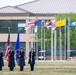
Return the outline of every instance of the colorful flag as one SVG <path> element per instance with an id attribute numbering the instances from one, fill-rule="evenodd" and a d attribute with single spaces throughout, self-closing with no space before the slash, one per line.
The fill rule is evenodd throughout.
<path id="1" fill-rule="evenodd" d="M 18 63 L 19 58 L 18 55 L 20 47 L 20 33 L 18 31 L 17 38 L 15 47 L 16 55 L 16 62 Z"/>
<path id="2" fill-rule="evenodd" d="M 76 26 L 76 22 L 73 22 L 69 25 L 72 26 Z"/>
<path id="3" fill-rule="evenodd" d="M 27 30 L 31 27 L 26 25 L 25 28 L 25 30 Z"/>
<path id="4" fill-rule="evenodd" d="M 66 22 L 66 26 L 70 26 L 71 27 L 72 26 L 76 26 L 76 22 L 70 22 L 68 19 Z"/>
<path id="5" fill-rule="evenodd" d="M 67 25 L 66 24 L 66 20 L 64 19 L 65 20 L 60 20 L 56 22 L 56 27 L 59 27 Z"/>
<path id="6" fill-rule="evenodd" d="M 33 20 L 29 22 L 28 21 L 27 26 L 34 26 L 35 25 L 35 21 Z"/>
<path id="7" fill-rule="evenodd" d="M 57 21 L 53 20 L 49 20 L 51 21 L 45 25 L 47 28 L 47 29 L 51 28 L 53 32 L 56 28 L 55 23 Z M 47 26 L 47 24 L 48 24 L 48 25 Z"/>
<path id="8" fill-rule="evenodd" d="M 9 59 L 9 55 L 10 45 L 9 46 L 10 40 L 10 32 L 8 35 L 7 44 L 6 42 L 6 47 L 5 58 L 8 62 Z"/>
<path id="9" fill-rule="evenodd" d="M 76 29 L 76 22 L 72 22 L 70 25 L 70 27 L 73 26 L 75 27 L 75 31 Z"/>
<path id="10" fill-rule="evenodd" d="M 47 26 L 43 26 L 48 29 L 51 28 L 51 24 Z M 49 23 L 44 24 L 47 25 Z"/>
<path id="11" fill-rule="evenodd" d="M 49 21 L 49 22 L 44 25 L 44 27 L 51 27 L 52 20 Z"/>
<path id="12" fill-rule="evenodd" d="M 35 25 L 35 21 L 33 20 L 29 22 L 28 22 L 25 27 L 25 30 L 28 30 L 30 27 Z"/>
<path id="13" fill-rule="evenodd" d="M 71 26 L 71 22 L 68 20 L 66 20 L 66 26 Z"/>
<path id="14" fill-rule="evenodd" d="M 44 26 L 44 21 L 42 20 L 38 20 L 35 22 L 35 26 L 40 27 Z"/>

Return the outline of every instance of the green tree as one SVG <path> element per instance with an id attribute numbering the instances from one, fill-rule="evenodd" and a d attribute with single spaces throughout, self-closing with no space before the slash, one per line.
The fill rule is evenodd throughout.
<path id="1" fill-rule="evenodd" d="M 68 17 L 72 23 L 73 22 L 76 21 L 76 13 L 71 13 L 67 14 L 61 14 L 55 15 L 56 20 L 62 19 L 66 19 L 67 21 Z M 71 49 L 76 49 L 76 32 L 75 27 L 70 27 L 70 43 Z M 62 37 L 63 35 L 62 40 L 63 38 L 62 42 L 64 46 L 64 35 L 65 37 L 64 28 L 62 31 Z M 58 39 L 58 41 L 59 41 L 59 40 Z"/>
<path id="2" fill-rule="evenodd" d="M 67 20 L 69 18 L 71 22 L 72 22 L 76 21 L 76 13 L 71 13 L 67 14 L 59 14 L 55 15 L 56 21 L 62 19 L 60 20 L 65 19 Z M 76 49 L 76 32 L 75 27 L 70 27 L 70 43 L 71 49 Z M 47 48 L 50 49 L 51 47 L 51 30 L 46 29 L 45 32 L 45 43 Z M 38 28 L 38 33 L 39 45 L 40 49 L 41 47 L 41 42 L 40 44 L 41 40 L 40 41 L 41 37 L 41 28 Z M 59 31 L 58 27 L 57 29 L 56 27 L 57 33 L 57 46 L 59 46 L 60 42 L 60 38 L 59 35 L 60 37 Z M 64 42 L 65 38 L 64 40 L 65 36 L 65 32 L 63 31 L 65 31 L 63 27 L 62 32 L 62 44 L 64 48 L 64 44 L 65 44 Z M 42 40 L 44 37 L 44 26 L 42 29 Z M 44 42 L 43 41 L 43 43 L 44 43 Z M 43 47 L 44 49 L 44 46 Z"/>

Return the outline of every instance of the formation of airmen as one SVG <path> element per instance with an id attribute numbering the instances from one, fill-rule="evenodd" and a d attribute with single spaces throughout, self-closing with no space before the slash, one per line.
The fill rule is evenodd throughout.
<path id="1" fill-rule="evenodd" d="M 7 54 L 9 55 L 8 66 L 10 71 L 13 71 L 15 66 L 16 66 L 15 63 L 15 52 L 11 46 L 9 53 Z M 18 58 L 19 56 L 18 63 L 19 67 L 20 65 L 20 71 L 23 71 L 24 70 L 25 62 L 25 53 L 23 49 L 24 48 L 20 48 L 19 52 L 18 53 Z M 30 66 L 30 71 L 34 71 L 35 59 L 35 52 L 33 48 L 32 48 L 30 52 L 29 53 L 29 58 L 28 63 Z M 2 71 L 2 67 L 4 66 L 4 62 L 3 57 L 4 57 L 1 47 L 0 50 L 0 71 Z"/>

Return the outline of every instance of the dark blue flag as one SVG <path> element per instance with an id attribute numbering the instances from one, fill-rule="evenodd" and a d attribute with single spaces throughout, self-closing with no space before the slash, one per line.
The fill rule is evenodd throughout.
<path id="1" fill-rule="evenodd" d="M 35 22 L 35 26 L 40 27 L 44 26 L 44 21 L 42 20 L 38 20 Z"/>
<path id="2" fill-rule="evenodd" d="M 15 47 L 16 55 L 16 61 L 18 64 L 18 61 L 19 57 L 18 57 L 20 46 L 20 33 L 18 31 L 17 38 Z"/>
<path id="3" fill-rule="evenodd" d="M 66 26 L 71 26 L 71 24 L 70 20 L 66 20 Z"/>

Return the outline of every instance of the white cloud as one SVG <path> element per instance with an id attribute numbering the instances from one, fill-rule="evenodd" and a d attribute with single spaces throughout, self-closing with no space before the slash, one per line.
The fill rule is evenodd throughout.
<path id="1" fill-rule="evenodd" d="M 0 0 L 0 7 L 9 6 L 7 5 L 13 6 L 21 4 L 32 1 L 35 1 L 33 0 Z"/>

